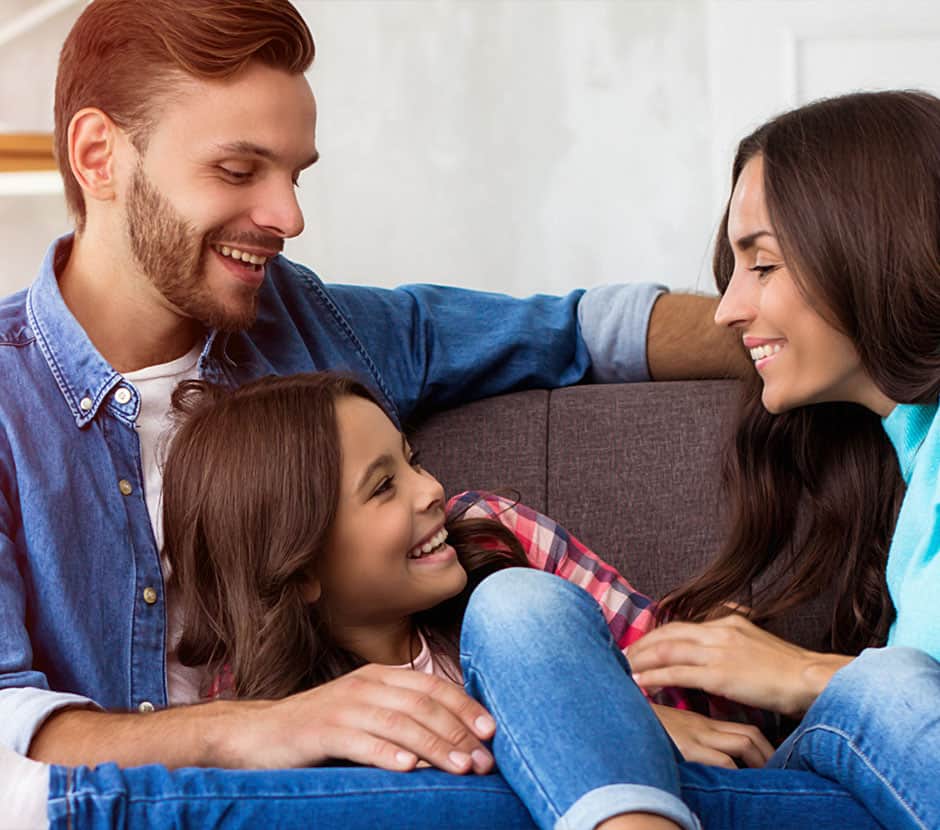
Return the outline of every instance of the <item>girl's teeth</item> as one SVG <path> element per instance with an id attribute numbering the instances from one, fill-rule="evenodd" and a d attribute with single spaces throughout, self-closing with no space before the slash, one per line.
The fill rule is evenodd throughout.
<path id="1" fill-rule="evenodd" d="M 447 537 L 447 530 L 442 528 L 438 533 L 433 536 L 430 540 L 419 547 L 414 548 L 408 553 L 409 558 L 418 558 L 429 553 L 443 544 Z"/>

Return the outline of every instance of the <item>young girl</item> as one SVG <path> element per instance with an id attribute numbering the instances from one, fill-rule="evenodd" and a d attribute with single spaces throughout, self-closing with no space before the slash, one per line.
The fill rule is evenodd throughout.
<path id="1" fill-rule="evenodd" d="M 183 677 L 170 677 L 177 685 L 196 670 L 200 697 L 279 699 L 319 686 L 370 662 L 436 674 L 454 683 L 467 682 L 484 701 L 503 683 L 519 689 L 545 675 L 545 668 L 525 670 L 522 655 L 535 640 L 513 650 L 509 674 L 495 672 L 496 657 L 473 661 L 461 630 L 469 600 L 486 576 L 508 568 L 527 569 L 530 564 L 584 579 L 601 601 L 599 605 L 579 590 L 588 607 L 588 626 L 573 625 L 568 639 L 552 633 L 552 645 L 566 644 L 556 661 L 586 657 L 581 641 L 593 627 L 599 651 L 621 687 L 626 687 L 622 657 L 599 611 L 604 606 L 624 647 L 635 640 L 653 623 L 652 605 L 550 519 L 505 499 L 466 494 L 446 508 L 443 491 L 367 388 L 349 377 L 328 372 L 263 379 L 231 390 L 202 381 L 185 381 L 174 393 L 174 408 L 185 416 L 172 441 L 164 469 L 163 526 L 181 636 L 175 648 Z M 584 795 L 617 782 L 603 758 L 592 759 L 602 784 L 590 778 L 573 788 L 566 775 L 528 757 L 523 767 L 536 770 L 540 788 L 563 789 L 572 805 Z M 542 616 L 552 608 L 552 590 L 523 580 L 524 590 L 505 590 L 520 617 L 531 603 Z M 546 731 L 546 724 L 521 726 L 541 704 L 535 689 L 513 705 L 512 729 L 527 743 Z M 730 722 L 721 727 L 742 739 L 741 754 L 760 764 L 771 751 L 755 728 Z M 572 825 L 592 827 L 619 811 L 606 803 Z M 569 619 L 565 610 L 538 626 L 545 632 Z M 534 813 L 545 808 L 534 794 L 524 801 Z M 556 805 L 539 826 L 553 826 L 559 817 Z M 500 651 L 486 630 L 480 639 L 489 651 Z M 517 779 L 511 782 L 521 798 L 526 786 Z M 493 610 L 477 617 L 494 621 L 500 612 Z M 573 732 L 577 743 L 587 740 L 582 728 Z M 673 689 L 672 704 L 688 705 Z M 504 632 L 518 627 L 506 620 Z M 677 803 L 671 813 L 686 814 Z"/>

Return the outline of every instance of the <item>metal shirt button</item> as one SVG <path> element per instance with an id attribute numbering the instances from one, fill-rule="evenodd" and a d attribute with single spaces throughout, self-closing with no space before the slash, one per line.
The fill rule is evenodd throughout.
<path id="1" fill-rule="evenodd" d="M 154 705 L 149 701 L 142 701 L 138 706 L 138 711 L 142 713 L 149 713 L 154 711 L 155 709 Z"/>
<path id="2" fill-rule="evenodd" d="M 146 604 L 151 605 L 156 604 L 158 597 L 157 591 L 151 586 L 147 586 L 143 591 L 143 598 Z"/>
<path id="3" fill-rule="evenodd" d="M 121 479 L 118 483 L 119 490 L 123 495 L 128 496 L 133 492 L 133 488 L 130 482 L 125 479 Z"/>
<path id="4" fill-rule="evenodd" d="M 117 389 L 114 396 L 117 403 L 123 405 L 128 403 L 133 395 L 127 387 L 122 386 Z"/>
<path id="5" fill-rule="evenodd" d="M 88 397 L 83 397 L 80 401 L 79 405 L 81 410 L 86 412 L 90 411 L 93 407 L 93 403 L 92 399 Z"/>

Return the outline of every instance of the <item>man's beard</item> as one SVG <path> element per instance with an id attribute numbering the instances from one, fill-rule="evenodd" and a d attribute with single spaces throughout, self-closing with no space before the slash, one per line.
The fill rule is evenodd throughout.
<path id="1" fill-rule="evenodd" d="M 253 323 L 257 312 L 257 290 L 232 281 L 233 293 L 237 292 L 237 303 L 228 306 L 213 295 L 207 283 L 206 269 L 210 243 L 223 240 L 224 228 L 215 228 L 201 237 L 192 225 L 179 215 L 168 201 L 148 179 L 139 164 L 130 183 L 127 213 L 127 233 L 132 253 L 140 270 L 166 299 L 186 315 L 210 328 L 229 332 L 245 329 Z M 224 239 L 229 242 L 245 241 L 245 234 L 231 234 Z"/>

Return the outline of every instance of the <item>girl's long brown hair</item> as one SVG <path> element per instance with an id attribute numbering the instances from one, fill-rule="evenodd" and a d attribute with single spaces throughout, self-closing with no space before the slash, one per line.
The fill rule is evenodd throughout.
<path id="1" fill-rule="evenodd" d="M 182 636 L 176 652 L 183 665 L 204 666 L 215 676 L 227 665 L 233 674 L 235 695 L 248 698 L 277 698 L 324 683 L 365 663 L 362 658 L 338 645 L 314 605 L 305 600 L 304 590 L 322 552 L 337 510 L 341 463 L 334 401 L 345 396 L 359 396 L 380 405 L 367 387 L 346 376 L 327 372 L 261 379 L 232 390 L 203 381 L 185 381 L 174 391 L 173 407 L 183 420 L 170 446 L 164 469 L 163 514 L 165 553 L 172 568 L 171 585 L 177 590 Z M 459 513 L 447 518 L 448 537 L 468 575 L 468 585 L 460 595 L 414 617 L 415 627 L 425 635 L 432 650 L 457 662 L 460 625 L 472 589 L 489 573 L 507 567 L 529 565 L 516 536 L 494 519 L 463 519 Z"/>
<path id="2" fill-rule="evenodd" d="M 733 168 L 732 189 L 748 160 L 762 156 L 767 207 L 784 256 L 808 303 L 854 342 L 865 371 L 890 399 L 903 403 L 936 401 L 940 390 L 940 101 L 927 93 L 895 91 L 856 94 L 820 101 L 777 117 L 740 142 Z M 857 404 L 823 403 L 778 415 L 769 415 L 760 402 L 761 383 L 756 374 L 746 382 L 737 431 L 723 472 L 732 532 L 714 565 L 663 602 L 660 617 L 705 620 L 730 600 L 752 607 L 751 618 L 763 623 L 816 596 L 832 590 L 834 601 L 826 647 L 849 653 L 884 642 L 895 613 L 885 583 L 886 559 L 903 491 L 896 455 L 875 414 Z M 727 235 L 727 209 L 715 243 L 714 270 L 719 289 L 725 291 L 735 262 Z"/>

